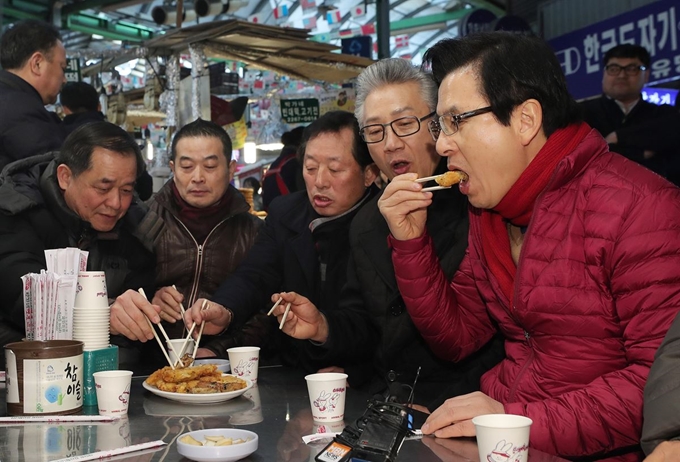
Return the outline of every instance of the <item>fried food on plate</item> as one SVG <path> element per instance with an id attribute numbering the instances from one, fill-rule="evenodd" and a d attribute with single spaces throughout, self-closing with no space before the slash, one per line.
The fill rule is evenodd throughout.
<path id="1" fill-rule="evenodd" d="M 154 372 L 145 381 L 148 385 L 153 386 L 162 391 L 178 393 L 204 394 L 236 391 L 244 388 L 248 385 L 243 379 L 229 375 L 223 375 L 213 363 L 204 365 L 182 368 L 173 369 L 167 366 Z"/>
<path id="2" fill-rule="evenodd" d="M 458 171 L 449 171 L 435 178 L 435 182 L 439 185 L 443 187 L 449 187 L 462 181 L 466 181 L 469 177 L 464 172 Z"/>

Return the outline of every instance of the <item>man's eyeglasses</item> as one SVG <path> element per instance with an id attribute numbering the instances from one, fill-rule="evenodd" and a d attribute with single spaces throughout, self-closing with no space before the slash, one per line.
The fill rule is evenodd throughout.
<path id="1" fill-rule="evenodd" d="M 488 106 L 460 114 L 456 114 L 448 113 L 437 117 L 428 123 L 428 130 L 436 142 L 441 132 L 448 136 L 455 134 L 459 130 L 460 122 L 466 119 L 479 115 L 487 113 L 492 111 L 492 107 Z"/>
<path id="2" fill-rule="evenodd" d="M 385 124 L 373 124 L 365 126 L 360 129 L 360 134 L 363 140 L 368 144 L 380 142 L 385 138 L 385 128 L 389 125 L 397 137 L 403 137 L 415 134 L 420 130 L 420 122 L 435 115 L 435 111 L 421 118 L 414 116 L 408 116 L 402 117 Z"/>
<path id="3" fill-rule="evenodd" d="M 621 72 L 623 70 L 627 76 L 634 76 L 638 75 L 640 71 L 643 71 L 647 69 L 647 67 L 643 65 L 632 64 L 625 66 L 621 66 L 617 64 L 607 64 L 605 68 L 606 73 L 611 76 L 618 76 Z"/>

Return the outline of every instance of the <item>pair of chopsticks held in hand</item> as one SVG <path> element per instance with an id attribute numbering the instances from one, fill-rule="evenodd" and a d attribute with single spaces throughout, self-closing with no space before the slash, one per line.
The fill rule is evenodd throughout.
<path id="1" fill-rule="evenodd" d="M 279 329 L 282 330 L 282 329 L 287 317 L 290 310 L 291 304 L 289 301 L 287 304 L 280 323 L 279 325 Z M 283 300 L 281 296 L 277 302 L 275 302 L 275 303 L 267 314 L 267 316 L 270 316 L 277 307 Z"/>
<path id="2" fill-rule="evenodd" d="M 160 347 L 166 359 L 173 370 L 175 369 L 175 366 L 182 364 L 182 357 L 181 357 L 185 350 L 188 342 L 197 324 L 194 322 L 182 346 L 182 347 L 176 355 L 178 360 L 173 364 L 163 344 L 155 330 L 154 325 L 149 318 L 145 316 L 154 336 Z M 196 340 L 192 354 L 192 359 L 195 360 L 199 343 L 201 338 L 205 323 L 205 321 L 202 321 L 199 329 L 199 333 Z M 161 323 L 159 323 L 158 327 L 168 344 L 171 344 L 170 340 Z M 202 311 L 208 308 L 208 300 L 204 299 L 201 308 Z M 137 291 L 148 301 L 148 298 L 142 288 Z M 182 304 L 180 302 L 180 308 L 183 315 L 185 310 Z"/>

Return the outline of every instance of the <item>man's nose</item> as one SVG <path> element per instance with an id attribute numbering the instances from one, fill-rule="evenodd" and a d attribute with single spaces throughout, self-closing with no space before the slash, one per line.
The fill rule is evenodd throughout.
<path id="1" fill-rule="evenodd" d="M 383 140 L 385 144 L 385 150 L 391 151 L 397 149 L 403 145 L 403 142 L 400 137 L 397 136 L 392 127 L 388 125 L 385 129 L 385 139 Z"/>
<path id="2" fill-rule="evenodd" d="M 191 180 L 195 183 L 200 183 L 204 181 L 205 177 L 203 169 L 199 167 L 195 168 L 192 174 Z"/>

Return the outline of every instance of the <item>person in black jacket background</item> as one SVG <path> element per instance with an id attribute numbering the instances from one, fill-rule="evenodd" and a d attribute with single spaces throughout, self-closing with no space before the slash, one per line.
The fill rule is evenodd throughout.
<path id="1" fill-rule="evenodd" d="M 650 73 L 650 54 L 644 47 L 630 44 L 622 44 L 607 51 L 604 56 L 603 85 L 603 93 L 601 97 L 581 103 L 584 119 L 589 125 L 599 131 L 610 146 L 610 150 L 619 153 L 680 185 L 680 113 L 677 108 L 667 105 L 656 105 L 642 100 L 641 90 L 648 81 Z"/>
<path id="2" fill-rule="evenodd" d="M 42 21 L 26 20 L 17 23 L 5 32 L 0 40 L 0 105 L 3 109 L 0 113 L 0 169 L 13 161 L 59 149 L 66 138 L 57 116 L 45 110 L 45 105 L 55 103 L 62 87 L 65 82 L 66 54 L 59 32 L 55 27 Z"/>
<path id="3" fill-rule="evenodd" d="M 69 134 L 78 127 L 84 124 L 96 121 L 104 121 L 106 117 L 100 112 L 101 106 L 97 90 L 90 84 L 83 82 L 69 82 L 62 88 L 59 99 L 65 115 L 62 123 L 65 132 Z"/>
<path id="4" fill-rule="evenodd" d="M 272 201 L 279 196 L 289 194 L 304 189 L 304 182 L 302 179 L 302 169 L 297 157 L 297 151 L 302 139 L 304 127 L 297 127 L 292 130 L 284 133 L 281 137 L 281 143 L 284 145 L 278 157 L 272 163 L 263 178 L 262 185 L 262 200 L 263 210 L 267 210 Z"/>

